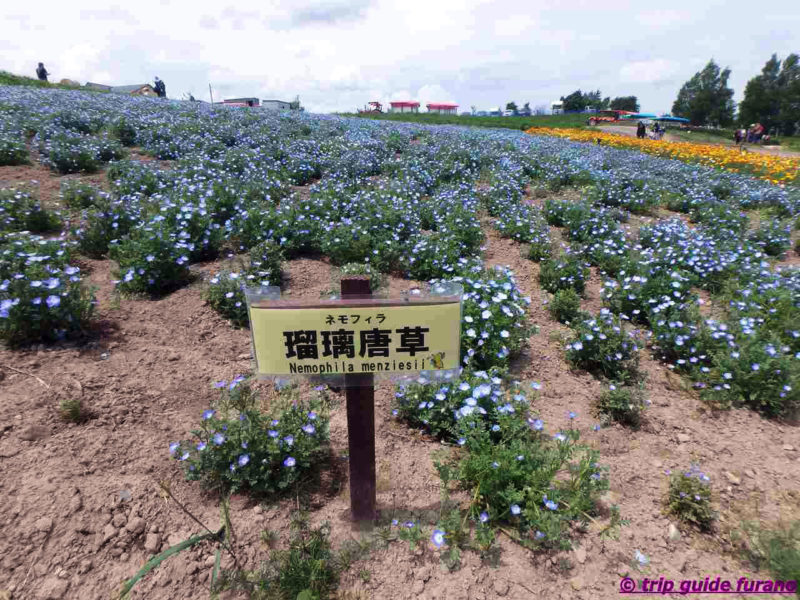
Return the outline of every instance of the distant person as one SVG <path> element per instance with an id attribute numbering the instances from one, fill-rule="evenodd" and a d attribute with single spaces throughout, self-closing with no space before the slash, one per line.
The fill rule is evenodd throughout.
<path id="1" fill-rule="evenodd" d="M 734 140 L 736 145 L 740 145 L 742 141 L 742 130 L 740 129 L 736 129 L 734 133 Z"/>
<path id="2" fill-rule="evenodd" d="M 42 62 L 39 62 L 36 71 L 37 76 L 40 81 L 47 82 L 49 73 L 45 68 Z"/>
<path id="3" fill-rule="evenodd" d="M 642 139 L 646 137 L 646 128 L 643 122 L 639 121 L 637 125 L 637 138 Z"/>
<path id="4" fill-rule="evenodd" d="M 166 97 L 166 93 L 165 86 L 164 82 L 156 76 L 154 79 L 155 83 L 154 88 L 159 98 L 163 98 Z"/>

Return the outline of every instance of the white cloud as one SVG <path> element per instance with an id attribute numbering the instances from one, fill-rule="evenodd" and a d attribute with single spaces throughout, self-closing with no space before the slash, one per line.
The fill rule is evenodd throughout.
<path id="1" fill-rule="evenodd" d="M 369 101 L 411 98 L 423 101 L 453 101 L 465 108 L 503 105 L 510 100 L 539 106 L 577 89 L 600 89 L 604 96 L 637 94 L 644 109 L 670 106 L 681 84 L 713 55 L 720 64 L 730 67 L 737 94 L 774 51 L 783 57 L 796 49 L 796 21 L 785 17 L 797 14 L 795 0 L 774 0 L 754 11 L 749 4 L 733 3 L 711 7 L 687 0 L 672 0 L 666 9 L 633 9 L 629 0 L 607 0 L 599 4 L 590 0 L 538 0 L 534 3 L 512 0 L 501 5 L 487 0 L 270 0 L 262 3 L 235 3 L 230 0 L 202 5 L 186 0 L 140 0 L 124 3 L 114 0 L 77 0 L 77 4 L 65 2 L 16 3 L 12 11 L 0 11 L 2 67 L 32 76 L 37 62 L 43 61 L 54 79 L 98 80 L 114 85 L 150 81 L 155 73 L 165 80 L 169 96 L 180 97 L 186 91 L 207 99 L 210 80 L 216 97 L 257 95 L 291 99 L 298 93 L 307 109 L 314 111 L 350 110 Z M 760 35 L 731 35 L 743 27 Z"/>
<path id="2" fill-rule="evenodd" d="M 620 81 L 624 83 L 655 83 L 669 79 L 676 74 L 679 68 L 679 64 L 675 61 L 664 59 L 654 59 L 652 60 L 631 62 L 624 65 L 620 68 L 619 75 Z"/>

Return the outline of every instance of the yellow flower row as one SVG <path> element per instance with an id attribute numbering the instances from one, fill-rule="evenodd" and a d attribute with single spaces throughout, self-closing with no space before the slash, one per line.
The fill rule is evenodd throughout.
<path id="1" fill-rule="evenodd" d="M 776 184 L 784 184 L 794 182 L 800 170 L 800 159 L 796 158 L 770 155 L 754 152 L 743 152 L 738 149 L 717 145 L 686 142 L 674 142 L 662 140 L 640 139 L 623 135 L 599 131 L 534 127 L 525 132 L 532 135 L 542 135 L 559 137 L 581 142 L 599 143 L 617 148 L 634 149 L 661 157 L 726 169 L 731 171 L 748 173 Z"/>

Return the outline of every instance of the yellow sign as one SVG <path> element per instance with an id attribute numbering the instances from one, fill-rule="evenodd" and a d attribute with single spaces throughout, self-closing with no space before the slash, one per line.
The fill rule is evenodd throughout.
<path id="1" fill-rule="evenodd" d="M 461 312 L 460 300 L 451 298 L 436 300 L 431 299 L 400 301 L 374 300 L 341 300 L 304 308 L 281 301 L 256 302 L 250 305 L 250 321 L 258 375 L 334 375 L 386 373 L 410 373 L 426 370 L 451 370 L 459 367 Z"/>

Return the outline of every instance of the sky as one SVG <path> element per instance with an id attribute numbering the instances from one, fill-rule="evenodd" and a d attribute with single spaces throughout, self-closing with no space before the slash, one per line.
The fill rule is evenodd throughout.
<path id="1" fill-rule="evenodd" d="M 371 101 L 458 102 L 460 111 L 486 110 L 512 102 L 542 107 L 575 90 L 601 90 L 603 96 L 637 95 L 643 112 L 668 112 L 681 85 L 711 59 L 732 70 L 730 82 L 738 102 L 748 79 L 757 74 L 772 54 L 800 53 L 800 13 L 795 0 L 754 3 L 741 0 L 671 0 L 667 2 L 631 2 L 619 0 L 540 0 L 491 2 L 478 0 L 269 0 L 253 2 L 162 0 L 124 2 L 84 0 L 8 3 L 0 11 L 0 69 L 32 76 L 39 61 L 44 62 L 52 81 L 68 79 L 118 85 L 152 82 L 155 75 L 164 80 L 169 98 L 182 98 L 189 93 L 208 101 L 210 82 L 215 100 L 244 96 L 291 101 L 297 96 L 309 112 L 353 111 Z"/>

